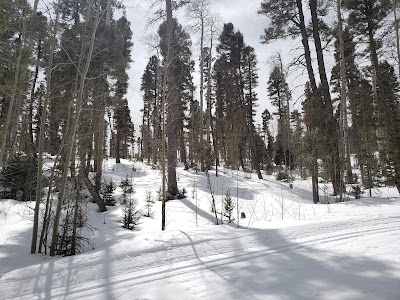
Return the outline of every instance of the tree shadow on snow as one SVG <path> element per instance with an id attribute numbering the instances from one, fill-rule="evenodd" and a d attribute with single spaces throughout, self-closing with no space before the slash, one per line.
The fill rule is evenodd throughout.
<path id="1" fill-rule="evenodd" d="M 246 229 L 264 245 L 263 249 L 239 249 L 232 254 L 233 260 L 223 259 L 217 264 L 212 264 L 209 270 L 213 272 L 226 283 L 226 288 L 213 295 L 214 299 L 219 299 L 223 296 L 228 299 L 285 299 L 289 300 L 324 299 L 349 299 L 356 300 L 375 299 L 396 300 L 400 299 L 400 269 L 372 257 L 357 257 L 351 254 L 347 255 L 316 247 L 309 246 L 310 240 L 307 244 L 295 243 L 287 240 L 281 235 L 279 230 Z M 334 237 L 351 242 L 352 237 L 345 234 L 340 237 Z M 325 238 L 319 239 L 316 243 L 321 244 L 325 243 Z"/>

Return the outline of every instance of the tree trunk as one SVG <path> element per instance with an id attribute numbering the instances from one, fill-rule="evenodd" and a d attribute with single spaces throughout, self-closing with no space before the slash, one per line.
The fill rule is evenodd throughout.
<path id="1" fill-rule="evenodd" d="M 118 120 L 119 116 L 116 121 L 117 123 L 117 130 L 115 140 L 115 151 L 116 163 L 120 163 L 120 156 L 121 148 L 120 150 L 121 142 L 121 126 L 119 118 Z M 140 150 L 141 148 L 140 158 L 141 156 L 141 160 L 143 163 L 143 139 L 141 139 Z"/>
<path id="2" fill-rule="evenodd" d="M 76 244 L 77 238 L 77 230 L 80 204 L 80 191 L 81 187 L 80 186 L 79 181 L 76 177 L 75 179 L 76 189 L 76 196 L 74 208 L 73 222 L 72 225 L 73 227 L 71 239 L 71 255 L 75 255 L 76 254 L 77 246 L 77 242 Z"/>
<path id="3" fill-rule="evenodd" d="M 304 14 L 302 4 L 302 0 L 296 0 L 297 8 L 298 8 L 300 24 L 299 25 L 301 33 L 302 38 L 302 42 L 305 54 L 306 65 L 309 79 L 311 85 L 311 89 L 312 93 L 316 93 L 317 89 L 312 63 L 311 55 L 308 38 L 307 31 L 305 24 Z"/>
<path id="4" fill-rule="evenodd" d="M 39 73 L 39 65 L 42 54 L 42 42 L 40 39 L 38 43 L 37 57 L 35 67 L 35 71 L 31 89 L 30 96 L 29 110 L 28 129 L 28 137 L 27 141 L 28 145 L 27 144 L 28 153 L 35 157 L 36 157 L 36 151 L 34 143 L 34 139 L 33 120 L 34 116 L 33 111 L 34 95 Z"/>
<path id="5" fill-rule="evenodd" d="M 397 8 L 398 4 L 397 0 L 393 0 L 393 9 L 395 26 L 396 40 L 397 59 L 398 67 L 398 74 L 400 74 L 400 40 L 399 25 L 399 21 L 397 17 Z"/>
<path id="6" fill-rule="evenodd" d="M 309 4 L 311 12 L 312 22 L 312 28 L 317 57 L 318 66 L 323 96 L 323 102 L 325 111 L 324 113 L 326 117 L 326 124 L 327 128 L 325 128 L 326 132 L 330 134 L 329 143 L 327 146 L 330 164 L 329 166 L 331 175 L 334 192 L 335 195 L 339 194 L 340 184 L 340 168 L 338 168 L 339 158 L 338 135 L 337 125 L 334 118 L 331 97 L 329 89 L 329 84 L 327 78 L 323 53 L 319 31 L 319 22 L 317 12 L 317 0 L 310 0 Z"/>
<path id="7" fill-rule="evenodd" d="M 317 97 L 317 87 L 313 69 L 312 64 L 311 55 L 305 23 L 304 14 L 302 4 L 302 0 L 296 0 L 297 8 L 298 8 L 300 24 L 299 25 L 301 33 L 302 39 L 302 43 L 304 48 L 306 64 L 309 80 L 310 81 L 312 97 Z M 313 199 L 314 203 L 319 203 L 318 176 L 318 168 L 315 168 L 316 161 L 317 157 L 314 156 L 313 158 L 315 161 L 311 167 L 312 179 L 313 195 Z"/>
<path id="8" fill-rule="evenodd" d="M 339 201 L 343 201 L 343 191 L 344 176 L 346 153 L 346 132 L 347 126 L 345 126 L 345 122 L 347 125 L 347 116 L 345 113 L 347 109 L 346 77 L 345 54 L 343 31 L 342 17 L 341 12 L 341 0 L 337 0 L 337 10 L 338 26 L 338 30 L 340 53 L 340 84 L 341 88 L 340 93 L 340 153 L 340 182 L 339 197 Z"/>
<path id="9" fill-rule="evenodd" d="M 178 116 L 177 105 L 177 90 L 174 57 L 175 53 L 173 45 L 173 30 L 172 7 L 171 0 L 166 0 L 167 18 L 167 59 L 166 63 L 167 69 L 167 88 L 168 92 L 167 97 L 167 127 L 168 147 L 167 151 L 168 173 L 168 191 L 173 195 L 178 191 L 176 174 L 177 158 L 177 127 L 176 125 Z"/>
<path id="10" fill-rule="evenodd" d="M 56 17 L 53 30 L 50 41 L 49 62 L 47 70 L 46 88 L 46 92 L 45 99 L 43 105 L 41 117 L 39 142 L 38 143 L 39 146 L 38 151 L 38 166 L 36 178 L 37 182 L 34 215 L 33 230 L 32 235 L 31 250 L 31 254 L 36 253 L 38 231 L 39 215 L 40 204 L 41 200 L 42 184 L 42 178 L 43 156 L 45 140 L 45 129 L 47 118 L 48 105 L 50 100 L 50 95 L 53 65 L 54 54 L 56 45 L 56 36 L 58 29 L 58 23 L 60 11 L 59 11 L 61 0 L 58 0 L 56 10 Z M 51 193 L 50 189 L 48 193 Z"/>
<path id="11" fill-rule="evenodd" d="M 42 246 L 47 246 L 43 244 L 47 239 L 47 234 L 49 226 L 49 222 L 51 207 L 51 195 L 53 188 L 54 179 L 56 168 L 63 146 L 61 146 L 54 162 L 51 173 L 49 182 L 48 193 L 46 199 L 45 212 L 44 210 L 43 223 L 40 238 L 38 253 L 42 253 Z"/>
<path id="12" fill-rule="evenodd" d="M 314 159 L 312 163 L 312 187 L 313 199 L 313 203 L 316 204 L 319 202 L 319 196 L 318 177 L 318 164 L 316 159 Z"/>
<path id="13" fill-rule="evenodd" d="M 69 163 L 71 159 L 72 155 L 73 145 L 75 140 L 77 127 L 78 126 L 81 110 L 81 106 L 83 99 L 84 89 L 87 75 L 91 61 L 94 47 L 95 39 L 96 34 L 99 23 L 100 11 L 100 6 L 98 6 L 92 30 L 90 42 L 85 64 L 84 69 L 82 70 L 79 87 L 79 93 L 76 102 L 76 110 L 75 115 L 74 122 L 71 128 L 70 137 L 69 143 L 67 143 L 67 150 L 64 168 L 63 170 L 62 179 L 60 190 L 53 227 L 52 240 L 50 250 L 50 256 L 54 256 L 56 252 L 56 248 L 58 235 L 58 228 L 61 215 L 62 203 L 65 195 L 68 176 L 69 167 Z M 90 13 L 90 8 L 88 14 Z"/>
<path id="14" fill-rule="evenodd" d="M 2 168 L 6 163 L 7 165 L 8 155 L 6 152 L 6 146 L 9 141 L 11 135 L 9 134 L 11 122 L 12 122 L 12 118 L 14 111 L 15 102 L 16 102 L 18 82 L 20 77 L 21 62 L 23 54 L 23 48 L 27 27 L 27 8 L 25 7 L 23 14 L 22 32 L 21 33 L 19 46 L 15 68 L 14 80 L 11 93 L 10 101 L 8 109 L 6 121 L 4 127 L 4 137 L 1 145 L 0 160 L 0 168 Z"/>
<path id="15" fill-rule="evenodd" d="M 213 139 L 214 152 L 215 160 L 215 172 L 217 178 L 218 176 L 219 158 L 218 145 L 216 134 L 216 129 L 215 131 L 214 126 L 211 125 L 211 131 Z"/>
<path id="16" fill-rule="evenodd" d="M 205 165 L 205 155 L 204 134 L 204 130 L 203 132 L 204 124 L 203 108 L 204 104 L 203 102 L 204 96 L 204 48 L 203 50 L 204 44 L 204 21 L 205 20 L 201 19 L 201 27 L 200 48 L 200 100 L 199 98 L 200 106 L 200 149 L 201 169 L 203 170 L 209 167 Z"/>
<path id="17" fill-rule="evenodd" d="M 180 153 L 181 162 L 185 163 L 184 164 L 184 168 L 185 170 L 189 170 L 189 166 L 187 160 L 187 156 L 185 143 L 184 139 L 183 128 L 181 128 L 181 131 L 179 135 Z"/>
<path id="18" fill-rule="evenodd" d="M 94 111 L 96 123 L 93 127 L 95 134 L 95 141 L 94 160 L 96 176 L 95 177 L 95 188 L 98 193 L 101 188 L 103 158 L 104 138 L 104 128 L 105 122 L 104 118 L 105 110 L 105 96 L 102 90 L 100 97 L 100 101 L 95 101 L 100 103 L 97 103 L 94 105 L 98 106 Z"/>
<path id="19" fill-rule="evenodd" d="M 96 191 L 92 183 L 88 177 L 86 173 L 85 175 L 83 172 L 80 172 L 80 176 L 87 189 L 91 195 L 95 203 L 98 205 L 100 212 L 104 212 L 108 210 L 107 209 L 103 200 Z"/>

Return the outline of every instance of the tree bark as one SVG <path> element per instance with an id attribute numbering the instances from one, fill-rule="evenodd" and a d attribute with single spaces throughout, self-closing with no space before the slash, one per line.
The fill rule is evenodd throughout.
<path id="1" fill-rule="evenodd" d="M 312 97 L 317 97 L 317 87 L 313 69 L 312 64 L 311 55 L 305 22 L 304 14 L 302 4 L 302 0 L 296 0 L 297 8 L 298 8 L 300 24 L 299 25 L 301 33 L 302 39 L 302 43 L 304 48 L 306 64 L 309 80 L 310 81 Z M 316 164 L 318 158 L 313 154 L 313 165 L 311 168 L 312 177 L 313 199 L 314 203 L 319 203 L 318 177 L 318 168 L 315 168 L 314 164 Z"/>
<path id="2" fill-rule="evenodd" d="M 33 111 L 34 95 L 39 73 L 39 65 L 42 54 L 42 42 L 43 41 L 39 40 L 38 45 L 38 50 L 35 67 L 35 71 L 31 89 L 30 96 L 29 110 L 28 129 L 28 136 L 27 143 L 28 143 L 27 147 L 28 153 L 34 157 L 36 157 L 36 151 L 34 141 L 33 119 L 34 117 Z"/>
<path id="3" fill-rule="evenodd" d="M 8 156 L 6 152 L 6 146 L 9 141 L 11 135 L 9 134 L 11 121 L 12 121 L 12 117 L 14 112 L 14 108 L 16 100 L 18 83 L 19 82 L 20 74 L 21 63 L 23 52 L 23 46 L 26 33 L 27 29 L 27 7 L 25 7 L 23 13 L 23 18 L 22 29 L 20 37 L 20 41 L 18 51 L 13 84 L 11 94 L 10 101 L 7 114 L 6 122 L 4 128 L 4 137 L 1 145 L 0 160 L 0 168 L 2 168 L 4 163 L 7 164 Z"/>
<path id="4" fill-rule="evenodd" d="M 107 209 L 103 200 L 96 191 L 92 183 L 88 177 L 86 173 L 85 175 L 82 171 L 80 174 L 81 179 L 82 179 L 85 186 L 91 195 L 95 203 L 98 205 L 100 212 L 104 212 L 108 210 Z"/>
<path id="5" fill-rule="evenodd" d="M 397 15 L 397 8 L 398 4 L 397 0 L 393 0 L 393 9 L 395 26 L 396 40 L 397 57 L 398 69 L 398 74 L 400 74 L 400 40 L 399 25 L 399 21 Z"/>
<path id="6" fill-rule="evenodd" d="M 329 165 L 333 187 L 335 195 L 339 194 L 340 182 L 340 168 L 337 167 L 339 162 L 338 131 L 336 122 L 333 115 L 333 109 L 331 97 L 329 89 L 329 84 L 327 78 L 323 53 L 319 31 L 319 22 L 317 12 L 317 0 L 310 0 L 309 4 L 311 12 L 312 22 L 312 28 L 317 57 L 318 66 L 322 90 L 323 96 L 323 102 L 325 111 L 324 113 L 326 117 L 326 127 L 325 129 L 327 133 L 331 134 L 329 141 L 329 145 L 327 145 L 329 154 L 330 166 Z"/>
<path id="7" fill-rule="evenodd" d="M 50 256 L 54 256 L 56 252 L 56 248 L 58 235 L 58 228 L 61 215 L 62 203 L 65 195 L 68 176 L 69 167 L 69 163 L 71 159 L 72 155 L 73 145 L 75 140 L 77 127 L 78 125 L 80 116 L 86 78 L 92 58 L 96 34 L 99 23 L 100 15 L 100 5 L 98 5 L 96 14 L 92 29 L 88 52 L 87 52 L 85 65 L 82 71 L 80 81 L 79 89 L 79 93 L 76 102 L 76 110 L 75 115 L 74 122 L 71 128 L 70 137 L 69 143 L 67 143 L 67 152 L 65 161 L 65 165 L 63 170 L 62 179 L 59 196 L 57 203 L 56 213 L 54 219 L 52 239 L 50 250 Z"/>
<path id="8" fill-rule="evenodd" d="M 167 151 L 168 173 L 168 191 L 173 194 L 174 194 L 178 191 L 176 174 L 177 158 L 177 127 L 176 125 L 178 116 L 177 105 L 177 89 L 176 82 L 174 57 L 173 36 L 172 4 L 170 0 L 166 0 L 167 22 L 167 60 L 166 64 L 167 70 L 167 109 L 167 127 L 168 147 Z"/>
<path id="9" fill-rule="evenodd" d="M 340 52 L 340 84 L 341 88 L 340 93 L 340 142 L 341 145 L 340 150 L 340 180 L 339 201 L 343 202 L 343 189 L 345 164 L 346 150 L 346 132 L 347 126 L 345 126 L 345 122 L 347 125 L 347 116 L 345 113 L 347 110 L 347 102 L 346 83 L 347 81 L 346 76 L 345 57 L 345 53 L 343 33 L 343 28 L 341 10 L 341 0 L 337 0 L 338 31 Z"/>
<path id="10" fill-rule="evenodd" d="M 203 170 L 209 166 L 205 166 L 205 155 L 204 134 L 204 130 L 203 132 L 204 125 L 204 119 L 203 110 L 204 102 L 203 104 L 204 94 L 204 56 L 204 20 L 205 19 L 201 18 L 201 28 L 200 49 L 200 101 L 199 99 L 200 105 L 200 148 L 201 154 L 200 152 L 201 162 L 201 169 Z"/>
<path id="11" fill-rule="evenodd" d="M 56 15 L 53 32 L 51 36 L 49 56 L 49 62 L 47 70 L 46 93 L 43 105 L 41 117 L 40 130 L 38 154 L 38 166 L 36 178 L 37 182 L 34 215 L 33 230 L 32 235 L 31 250 L 31 254 L 36 253 L 37 241 L 38 234 L 39 212 L 40 204 L 41 200 L 42 184 L 42 178 L 43 156 L 45 140 L 45 129 L 47 118 L 48 105 L 50 100 L 50 96 L 52 76 L 54 54 L 56 45 L 56 36 L 58 29 L 58 25 L 60 10 L 59 12 L 61 0 L 58 0 L 56 10 Z"/>
<path id="12" fill-rule="evenodd" d="M 98 193 L 101 188 L 102 171 L 103 159 L 104 137 L 105 123 L 104 117 L 105 111 L 105 101 L 104 97 L 105 97 L 104 93 L 102 90 L 100 97 L 99 103 L 95 103 L 99 106 L 95 110 L 95 116 L 96 124 L 94 124 L 95 140 L 95 144 L 94 159 L 96 176 L 95 177 L 95 188 Z"/>

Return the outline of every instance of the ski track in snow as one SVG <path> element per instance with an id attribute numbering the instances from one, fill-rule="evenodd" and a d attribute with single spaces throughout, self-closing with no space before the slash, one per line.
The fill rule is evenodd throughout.
<path id="1" fill-rule="evenodd" d="M 87 266 L 82 266 L 80 258 L 63 258 L 57 262 L 51 261 L 29 267 L 24 271 L 25 277 L 17 270 L 4 274 L 1 279 L 0 288 L 2 299 L 231 299 L 312 299 L 298 293 L 295 298 L 289 295 L 269 295 L 271 291 L 278 290 L 292 282 L 314 273 L 324 277 L 334 265 L 345 266 L 354 259 L 354 253 L 346 254 L 343 248 L 346 244 L 354 246 L 361 239 L 385 239 L 386 243 L 361 249 L 362 257 L 378 255 L 382 258 L 381 250 L 395 244 L 399 246 L 400 234 L 400 216 L 393 216 L 384 218 L 368 219 L 310 224 L 282 229 L 260 230 L 223 228 L 222 238 L 211 238 L 215 230 L 218 236 L 220 228 L 213 229 L 202 235 L 209 235 L 210 239 L 191 243 L 190 235 L 182 231 L 181 234 L 187 237 L 189 243 L 176 245 L 163 250 L 150 251 L 113 260 L 105 256 L 104 261 L 86 262 Z M 276 276 L 268 266 L 270 260 L 283 261 L 279 283 L 270 278 Z M 254 280 L 248 280 L 241 288 L 240 280 L 242 273 L 262 265 L 266 266 L 252 274 L 246 274 L 245 278 L 255 277 Z M 393 300 L 400 299 L 400 270 L 398 264 L 395 269 L 397 284 Z M 303 256 L 307 263 L 284 264 L 288 256 Z M 362 299 L 379 299 L 379 294 L 374 296 L 374 290 L 369 291 L 366 285 L 367 294 Z M 344 253 L 340 264 L 334 257 L 339 254 L 329 252 L 336 248 Z M 314 296 L 320 299 L 340 299 L 321 294 Z M 347 299 L 353 299 L 350 292 Z M 265 276 L 261 282 L 259 276 Z M 173 291 L 169 296 L 168 291 Z"/>

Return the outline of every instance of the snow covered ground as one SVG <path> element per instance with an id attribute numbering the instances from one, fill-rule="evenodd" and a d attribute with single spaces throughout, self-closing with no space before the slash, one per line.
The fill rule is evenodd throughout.
<path id="1" fill-rule="evenodd" d="M 220 177 L 211 176 L 211 187 L 215 195 L 217 211 L 221 211 L 223 194 L 228 190 L 239 209 L 234 211 L 234 218 L 243 211 L 247 217 L 240 220 L 238 229 L 235 223 L 215 226 L 211 206 L 210 190 L 204 174 L 179 170 L 179 188 L 185 187 L 188 198 L 167 202 L 167 231 L 161 232 L 161 203 L 157 201 L 153 208 L 153 218 L 142 217 L 138 232 L 120 228 L 121 206 L 110 207 L 106 213 L 99 215 L 94 204 L 88 203 L 89 223 L 94 230 L 87 233 L 95 244 L 95 249 L 76 256 L 51 258 L 47 256 L 29 254 L 32 222 L 32 204 L 20 203 L 10 200 L 0 200 L 0 299 L 242 299 L 371 299 L 400 300 L 400 199 L 395 189 L 375 189 L 373 197 L 364 196 L 359 200 L 350 199 L 344 203 L 336 203 L 335 199 L 321 190 L 322 198 L 331 204 L 312 205 L 311 187 L 309 181 L 295 181 L 293 190 L 270 177 L 260 181 L 252 174 L 222 170 Z M 132 177 L 135 185 L 134 197 L 143 209 L 147 191 L 156 200 L 161 178 L 159 171 L 141 163 L 125 161 L 118 165 L 108 160 L 104 170 L 106 177 L 118 183 L 128 175 Z M 116 195 L 122 192 L 117 188 Z"/>

